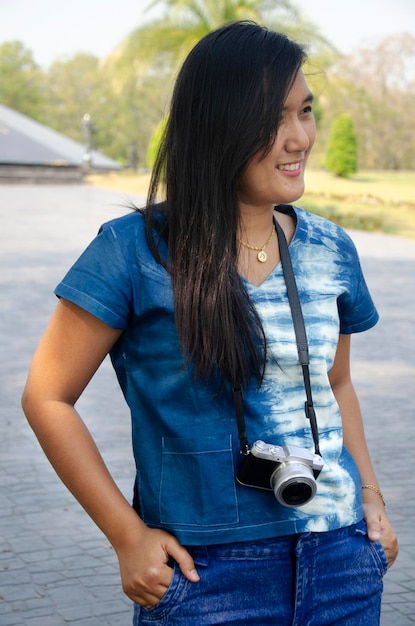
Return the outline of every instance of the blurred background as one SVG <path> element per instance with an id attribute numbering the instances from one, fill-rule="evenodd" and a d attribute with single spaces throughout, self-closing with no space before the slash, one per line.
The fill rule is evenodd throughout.
<path id="1" fill-rule="evenodd" d="M 175 74 L 188 51 L 208 31 L 234 19 L 252 19 L 286 33 L 308 46 L 311 64 L 305 71 L 316 97 L 315 113 L 319 136 L 310 161 L 311 170 L 303 205 L 347 226 L 415 236 L 413 221 L 414 203 L 411 194 L 415 180 L 415 126 L 413 113 L 415 102 L 415 3 L 411 0 L 350 0 L 346 3 L 335 3 L 330 0 L 222 0 L 216 3 L 209 0 L 95 0 L 58 3 L 51 0 L 0 0 L 0 108 L 0 136 L 0 164 L 6 160 L 1 154 L 1 142 L 9 131 L 6 112 L 18 112 L 84 146 L 84 161 L 91 166 L 91 150 L 99 151 L 123 169 L 123 180 L 100 177 L 100 184 L 144 194 L 153 161 Z"/>
<path id="2" fill-rule="evenodd" d="M 93 140 L 96 148 L 123 165 L 144 169 L 152 165 L 148 150 L 155 130 L 163 117 L 176 70 L 188 51 L 205 33 L 227 21 L 243 18 L 253 19 L 288 34 L 309 46 L 313 66 L 325 70 L 313 78 L 320 82 L 314 87 L 317 97 L 316 115 L 320 133 L 313 164 L 324 165 L 327 141 L 333 122 L 341 115 L 350 115 L 358 140 L 358 165 L 365 169 L 415 169 L 415 140 L 413 112 L 415 89 L 415 4 L 410 0 L 350 0 L 346 3 L 335 3 L 328 0 L 250 0 L 231 0 L 216 2 L 205 0 L 172 1 L 168 0 L 96 0 L 59 3 L 49 0 L 0 0 L 0 102 L 80 142 L 85 142 L 81 120 L 87 113 L 93 123 Z"/>
<path id="3" fill-rule="evenodd" d="M 131 604 L 122 593 L 115 555 L 102 535 L 56 477 L 21 414 L 20 396 L 33 351 L 55 303 L 51 290 L 104 221 L 128 212 L 127 203 L 144 204 L 153 160 L 177 69 L 191 47 L 208 31 L 233 19 L 252 19 L 284 32 L 308 46 L 311 60 L 305 71 L 316 98 L 315 114 L 319 136 L 306 173 L 306 193 L 297 204 L 350 228 L 360 254 L 368 282 L 382 317 L 376 330 L 355 338 L 354 364 L 371 453 L 401 545 L 399 560 L 386 579 L 382 626 L 407 626 L 415 624 L 412 452 L 414 433 L 412 394 L 415 372 L 413 318 L 415 300 L 415 0 L 188 0 L 69 0 L 0 0 L 0 293 L 0 395 L 2 399 L 0 425 L 0 626 L 119 626 L 130 623 Z M 115 479 L 129 498 L 134 475 L 128 415 L 110 365 L 106 360 L 82 398 L 81 408 Z"/>

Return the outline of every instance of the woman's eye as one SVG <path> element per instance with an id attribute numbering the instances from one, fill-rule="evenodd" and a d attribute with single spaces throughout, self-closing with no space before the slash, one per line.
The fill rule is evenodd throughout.
<path id="1" fill-rule="evenodd" d="M 305 107 L 302 112 L 305 113 L 312 113 L 313 110 L 311 105 L 310 105 L 306 107 Z"/>

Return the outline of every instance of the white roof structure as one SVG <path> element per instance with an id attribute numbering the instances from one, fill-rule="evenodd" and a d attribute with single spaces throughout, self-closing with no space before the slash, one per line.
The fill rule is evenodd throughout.
<path id="1" fill-rule="evenodd" d="M 0 105 L 0 165 L 53 166 L 81 167 L 85 165 L 85 146 L 54 131 L 34 120 L 1 104 Z M 121 169 L 120 164 L 96 151 L 91 150 L 91 164 L 94 169 Z"/>

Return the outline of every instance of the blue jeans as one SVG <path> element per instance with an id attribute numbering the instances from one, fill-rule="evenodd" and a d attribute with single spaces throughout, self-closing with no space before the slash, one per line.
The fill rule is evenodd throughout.
<path id="1" fill-rule="evenodd" d="M 352 526 L 325 533 L 307 533 L 280 538 L 213 546 L 189 547 L 201 579 L 198 583 L 188 582 L 175 564 L 172 584 L 162 599 L 151 611 L 135 605 L 133 626 L 143 625 L 188 626 L 229 625 L 242 626 L 251 624 L 283 626 L 375 626 L 379 624 L 383 577 L 387 569 L 387 558 L 381 545 L 368 539 L 364 521 Z"/>

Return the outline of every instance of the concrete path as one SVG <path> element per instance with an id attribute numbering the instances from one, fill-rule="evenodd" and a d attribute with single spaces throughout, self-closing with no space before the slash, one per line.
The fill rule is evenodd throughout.
<path id="1" fill-rule="evenodd" d="M 128 626 L 131 622 L 131 604 L 121 591 L 116 557 L 105 539 L 56 477 L 27 424 L 20 409 L 20 397 L 33 351 L 55 305 L 52 289 L 104 221 L 127 212 L 126 204 L 130 199 L 119 193 L 82 186 L 4 186 L 0 187 L 0 513 L 0 626 Z M 414 451 L 415 427 L 414 419 L 415 335 L 413 316 L 415 308 L 415 241 L 354 231 L 353 236 L 360 253 L 367 280 L 380 312 L 382 320 L 375 329 L 354 338 L 354 377 L 364 413 L 369 446 L 388 505 L 388 512 L 399 536 L 401 551 L 398 561 L 386 576 L 382 626 L 407 626 L 415 624 L 415 536 L 413 531 L 415 515 L 413 475 L 415 471 Z M 134 471 L 130 443 L 129 417 L 110 366 L 107 360 L 80 401 L 79 408 L 93 434 L 112 473 L 126 496 L 130 498 Z"/>

